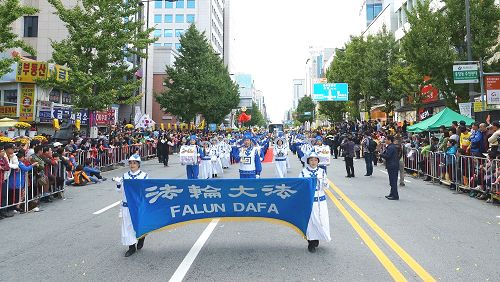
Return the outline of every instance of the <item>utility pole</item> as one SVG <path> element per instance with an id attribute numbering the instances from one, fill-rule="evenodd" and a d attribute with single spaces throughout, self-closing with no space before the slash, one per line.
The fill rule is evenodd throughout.
<path id="1" fill-rule="evenodd" d="M 468 61 L 472 61 L 472 54 L 471 45 L 472 43 L 470 25 L 470 0 L 465 0 L 466 23 L 466 41 L 467 55 L 467 59 Z M 474 93 L 473 95 L 474 89 L 474 85 L 471 83 L 469 83 L 469 94 L 470 102 L 474 102 Z"/>

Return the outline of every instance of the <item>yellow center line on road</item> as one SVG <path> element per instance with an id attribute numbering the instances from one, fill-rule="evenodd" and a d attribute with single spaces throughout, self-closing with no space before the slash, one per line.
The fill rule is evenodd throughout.
<path id="1" fill-rule="evenodd" d="M 437 281 L 432 276 L 401 247 L 381 228 L 364 212 L 337 187 L 333 182 L 329 180 L 329 184 L 332 189 L 362 218 L 378 235 L 378 236 L 388 244 L 390 248 L 394 250 L 403 261 L 424 281 Z"/>
<path id="2" fill-rule="evenodd" d="M 381 263 L 384 267 L 389 273 L 395 281 L 407 281 L 403 275 L 396 267 L 392 262 L 385 254 L 377 245 L 373 240 L 347 210 L 336 198 L 330 190 L 324 190 L 328 196 L 334 203 L 347 220 L 358 234 L 368 247 Z"/>

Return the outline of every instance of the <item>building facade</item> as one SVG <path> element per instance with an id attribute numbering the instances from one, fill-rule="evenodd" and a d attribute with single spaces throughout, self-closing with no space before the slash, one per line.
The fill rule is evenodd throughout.
<path id="1" fill-rule="evenodd" d="M 178 0 L 174 1 L 162 0 L 156 0 L 149 2 L 150 8 L 149 18 L 150 26 L 155 28 L 153 35 L 158 39 L 154 45 L 156 47 L 164 46 L 165 47 L 172 47 L 178 50 L 180 47 L 179 38 L 184 34 L 191 24 L 195 24 L 198 30 L 205 33 L 208 40 L 215 51 L 222 57 L 224 54 L 224 10 L 225 4 L 224 0 Z"/>

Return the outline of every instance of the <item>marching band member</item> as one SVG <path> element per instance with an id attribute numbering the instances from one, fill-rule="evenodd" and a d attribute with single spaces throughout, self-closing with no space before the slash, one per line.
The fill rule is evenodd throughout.
<path id="1" fill-rule="evenodd" d="M 200 179 L 208 179 L 212 178 L 213 173 L 211 159 L 211 148 L 210 143 L 205 141 L 201 143 L 201 147 L 200 158 L 201 159 L 200 164 Z"/>
<path id="2" fill-rule="evenodd" d="M 221 156 L 220 147 L 218 143 L 218 139 L 214 137 L 211 141 L 212 145 L 210 151 L 212 167 L 212 175 L 215 179 L 218 175 L 223 173 L 223 170 L 221 161 L 220 156 Z"/>
<path id="3" fill-rule="evenodd" d="M 329 222 L 329 218 L 326 197 L 324 190 L 328 186 L 326 171 L 318 166 L 319 162 L 319 157 L 317 153 L 311 152 L 308 156 L 304 158 L 306 165 L 298 177 L 305 178 L 309 177 L 317 179 L 317 184 L 314 196 L 313 206 L 306 233 L 306 235 L 308 242 L 308 248 L 309 252 L 314 253 L 319 245 L 320 240 L 329 242 L 331 240 Z"/>
<path id="4" fill-rule="evenodd" d="M 230 157 L 231 147 L 228 142 L 229 142 L 227 138 L 225 138 L 220 142 L 221 160 L 223 169 L 225 169 L 229 168 L 230 164 Z"/>
<path id="5" fill-rule="evenodd" d="M 287 155 L 288 153 L 288 149 L 286 145 L 286 140 L 283 138 L 277 138 L 276 143 L 273 150 L 275 166 L 276 170 L 276 174 L 278 178 L 286 178 L 287 176 L 287 163 L 288 159 Z"/>
<path id="6" fill-rule="evenodd" d="M 195 164 L 190 164 L 186 165 L 187 177 L 187 179 L 198 179 L 199 171 L 199 158 L 201 151 L 201 147 L 200 149 L 197 145 L 196 148 L 197 160 Z M 197 141 L 197 139 L 196 135 L 191 135 L 190 137 L 189 144 L 192 145 L 196 145 Z"/>
<path id="7" fill-rule="evenodd" d="M 260 178 L 260 174 L 262 169 L 260 157 L 258 149 L 253 145 L 253 139 L 250 133 L 246 133 L 243 138 L 243 145 L 240 149 L 239 155 L 236 157 L 236 161 L 240 161 L 240 168 L 239 172 L 240 174 L 240 178 Z"/>
<path id="8" fill-rule="evenodd" d="M 318 155 L 323 156 L 327 155 L 326 156 L 330 157 L 330 148 L 328 145 L 324 145 L 323 143 L 323 139 L 322 137 L 318 135 L 315 139 L 316 139 L 316 143 L 314 147 L 314 150 Z M 322 168 L 327 172 L 327 164 L 320 161 L 319 167 Z"/>
<path id="9" fill-rule="evenodd" d="M 117 183 L 117 191 L 122 191 L 122 199 L 121 216 L 122 220 L 121 233 L 122 244 L 129 247 L 128 251 L 125 253 L 125 257 L 128 257 L 135 253 L 137 249 L 138 250 L 142 249 L 144 244 L 145 236 L 137 240 L 135 231 L 132 223 L 131 218 L 128 207 L 126 195 L 124 189 L 121 189 L 123 184 L 123 179 L 148 179 L 148 174 L 140 170 L 141 159 L 139 155 L 132 155 L 128 160 L 130 171 L 124 173 L 123 177 L 114 179 Z"/>

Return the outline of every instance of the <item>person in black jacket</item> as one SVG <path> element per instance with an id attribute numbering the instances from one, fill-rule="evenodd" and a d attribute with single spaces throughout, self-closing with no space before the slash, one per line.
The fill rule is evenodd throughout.
<path id="1" fill-rule="evenodd" d="M 399 200 L 398 189 L 398 183 L 399 163 L 399 159 L 398 146 L 394 142 L 394 136 L 387 136 L 386 141 L 387 146 L 385 150 L 380 156 L 385 159 L 386 163 L 386 167 L 388 172 L 391 189 L 390 194 L 386 198 L 390 200 Z"/>
<path id="2" fill-rule="evenodd" d="M 169 142 L 171 145 L 171 142 L 164 132 L 158 141 L 157 146 L 158 154 L 159 158 L 159 162 L 164 164 L 164 166 L 168 166 L 169 156 Z"/>

